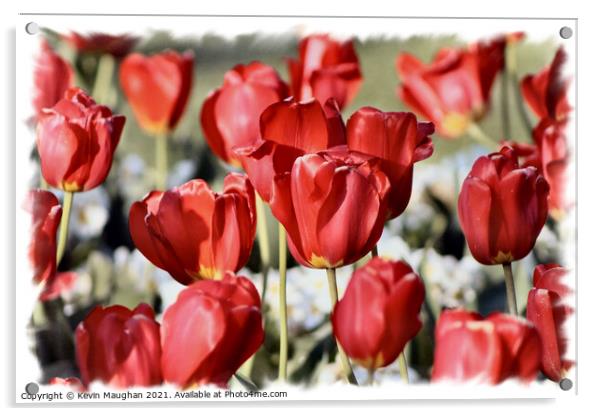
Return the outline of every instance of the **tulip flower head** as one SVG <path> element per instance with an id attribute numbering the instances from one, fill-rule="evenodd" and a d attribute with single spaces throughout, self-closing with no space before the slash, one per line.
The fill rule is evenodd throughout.
<path id="1" fill-rule="evenodd" d="M 58 200 L 54 194 L 48 191 L 38 189 L 29 191 L 24 206 L 26 210 L 31 216 L 31 236 L 29 248 L 29 258 L 34 272 L 33 277 L 34 282 L 39 283 L 47 281 L 53 278 L 56 273 L 56 255 L 57 245 L 56 236 L 62 213 L 62 208 Z"/>
<path id="2" fill-rule="evenodd" d="M 181 291 L 176 301 L 164 313 L 161 334 L 163 354 L 161 364 L 166 382 L 175 384 L 183 388 L 194 385 L 213 384 L 223 387 L 245 361 L 256 352 L 263 342 L 264 335 L 259 294 L 251 281 L 244 277 L 236 276 L 229 271 L 221 281 L 197 281 Z"/>
<path id="3" fill-rule="evenodd" d="M 572 313 L 572 309 L 568 304 L 568 299 L 572 291 L 563 281 L 567 274 L 567 270 L 556 264 L 540 264 L 535 268 L 533 278 L 533 289 L 529 292 L 527 306 L 527 319 L 535 325 L 540 336 L 542 345 L 542 370 L 551 380 L 558 381 L 563 378 L 566 371 L 572 366 L 572 362 L 565 358 L 567 343 L 564 331 L 564 322 Z"/>
<path id="4" fill-rule="evenodd" d="M 93 33 L 83 34 L 75 32 L 62 36 L 72 47 L 80 53 L 99 54 L 109 54 L 117 58 L 121 58 L 127 55 L 134 47 L 138 41 L 137 37 L 126 34 L 113 35 L 105 33 Z"/>
<path id="5" fill-rule="evenodd" d="M 359 364 L 369 369 L 373 369 L 388 366 L 399 356 L 408 341 L 416 335 L 422 326 L 419 315 L 425 294 L 423 283 L 407 263 L 400 261 L 391 261 L 376 257 L 354 272 L 343 297 L 336 305 L 332 315 L 333 333 L 349 357 Z"/>
<path id="6" fill-rule="evenodd" d="M 52 108 L 44 110 L 38 119 L 36 143 L 40 159 L 42 175 L 48 184 L 67 192 L 79 192 L 92 189 L 100 185 L 106 178 L 112 165 L 113 155 L 119 142 L 125 121 L 125 117 L 121 115 L 114 115 L 108 107 L 99 105 L 81 89 L 71 88 L 65 92 L 64 97 Z"/>
<path id="7" fill-rule="evenodd" d="M 76 329 L 75 335 L 77 359 L 83 382 L 86 386 L 97 380 L 119 389 L 135 386 L 150 386 L 162 384 L 161 367 L 161 346 L 159 325 L 154 318 L 154 313 L 151 307 L 145 304 L 141 304 L 133 310 L 117 305 L 104 308 L 97 306 Z"/>
<path id="8" fill-rule="evenodd" d="M 470 250 L 474 258 L 481 263 L 487 265 L 508 263 L 523 258 L 531 251 L 547 217 L 549 185 L 537 169 L 531 166 L 519 167 L 515 152 L 510 147 L 503 147 L 500 152 L 478 158 L 464 182 L 458 198 L 458 216 Z"/>
<path id="9" fill-rule="evenodd" d="M 399 95 L 402 101 L 414 111 L 435 123 L 437 132 L 445 138 L 453 139 L 463 135 L 471 123 L 483 117 L 487 110 L 492 86 L 498 72 L 503 68 L 506 37 L 500 37 L 487 42 L 480 42 L 470 46 L 466 49 L 456 49 L 448 48 L 440 50 L 431 64 L 425 64 L 409 53 L 402 53 L 397 60 L 397 70 L 402 83 L 399 89 Z"/>
<path id="10" fill-rule="evenodd" d="M 227 271 L 237 271 L 245 265 L 250 255 L 254 240 L 256 227 L 255 194 L 250 182 L 244 175 L 231 173 L 224 179 L 224 191 L 220 194 L 213 192 L 203 180 L 193 180 L 165 192 L 154 191 L 150 193 L 141 201 L 135 202 L 130 209 L 129 224 L 130 233 L 137 248 L 156 266 L 168 272 L 180 283 L 187 285 L 199 279 L 221 279 Z"/>
<path id="11" fill-rule="evenodd" d="M 435 330 L 435 353 L 432 374 L 432 381 L 472 381 L 497 384 L 509 378 L 515 377 L 526 382 L 534 380 L 538 373 L 541 359 L 541 346 L 537 331 L 533 325 L 524 319 L 499 313 L 494 313 L 485 318 L 476 313 L 460 309 L 449 309 L 442 312 L 437 322 Z"/>
<path id="12" fill-rule="evenodd" d="M 63 59 L 53 51 L 49 44 L 44 40 L 41 45 L 41 49 L 36 61 L 34 72 L 34 91 L 33 106 L 36 112 L 36 118 L 42 115 L 43 109 L 53 107 L 58 101 L 62 99 L 65 93 L 73 84 L 73 71 L 68 62 Z"/>
<path id="13" fill-rule="evenodd" d="M 323 105 L 329 98 L 334 98 L 339 108 L 344 108 L 356 95 L 362 83 L 362 76 L 358 58 L 351 40 L 340 42 L 326 35 L 310 35 L 301 40 L 299 47 L 299 59 L 288 59 L 288 65 L 292 93 L 296 101 L 303 101 L 316 97 Z"/>
<path id="14" fill-rule="evenodd" d="M 120 67 L 119 75 L 121 86 L 139 124 L 143 129 L 152 134 L 165 134 L 173 130 L 182 116 L 189 97 L 192 86 L 194 57 L 190 51 L 182 54 L 172 51 L 166 51 L 150 56 L 145 56 L 138 53 L 129 54 L 123 61 Z"/>
<path id="15" fill-rule="evenodd" d="M 200 121 L 207 143 L 216 155 L 226 162 L 235 165 L 239 164 L 237 156 L 233 153 L 233 148 L 239 146 L 251 146 L 260 138 L 259 119 L 262 112 L 271 104 L 284 99 L 288 96 L 288 87 L 280 78 L 277 72 L 271 67 L 259 62 L 253 62 L 247 65 L 237 65 L 225 74 L 223 86 L 210 94 L 202 105 L 200 116 Z"/>

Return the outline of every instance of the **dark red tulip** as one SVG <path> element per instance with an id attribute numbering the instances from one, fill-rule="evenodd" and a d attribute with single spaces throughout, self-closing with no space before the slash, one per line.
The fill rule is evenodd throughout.
<path id="1" fill-rule="evenodd" d="M 237 271 L 245 265 L 250 255 L 256 231 L 255 198 L 253 187 L 245 175 L 231 173 L 224 179 L 224 191 L 220 194 L 213 192 L 205 182 L 199 179 L 193 180 L 165 192 L 154 191 L 150 193 L 141 201 L 135 202 L 130 209 L 129 226 L 131 236 L 136 247 L 156 266 L 167 271 L 182 284 L 187 285 L 199 279 L 221 279 L 227 271 Z"/>
<path id="2" fill-rule="evenodd" d="M 487 111 L 492 86 L 497 74 L 504 66 L 504 56 L 507 37 L 499 37 L 487 42 L 481 42 L 471 45 L 466 49 L 458 49 L 446 48 L 439 51 L 431 64 L 425 64 L 409 53 L 402 53 L 397 60 L 397 70 L 402 82 L 399 91 L 400 99 L 414 111 L 435 123 L 437 132 L 447 138 L 455 138 L 463 135 L 471 123 L 480 119 Z"/>
<path id="3" fill-rule="evenodd" d="M 99 105 L 81 89 L 71 87 L 53 108 L 44 110 L 39 118 L 37 129 L 37 147 L 40 158 L 42 175 L 49 185 L 70 192 L 86 191 L 98 186 L 106 179 L 112 164 L 114 152 L 119 142 L 125 119 L 123 115 L 114 115 L 108 107 Z"/>
<path id="4" fill-rule="evenodd" d="M 82 392 L 86 391 L 86 387 L 82 384 L 81 380 L 75 377 L 62 378 L 60 377 L 54 377 L 49 380 L 49 384 L 52 385 L 64 386 L 74 391 L 78 392 Z"/>
<path id="5" fill-rule="evenodd" d="M 221 281 L 198 281 L 181 291 L 176 301 L 164 313 L 161 334 L 163 354 L 161 364 L 165 381 L 184 388 L 196 385 L 213 384 L 223 387 L 238 369 L 263 343 L 264 336 L 259 295 L 253 283 L 246 278 L 228 272 Z"/>
<path id="6" fill-rule="evenodd" d="M 414 163 L 430 157 L 433 151 L 432 142 L 429 136 L 435 131 L 432 123 L 418 122 L 414 114 L 401 112 L 384 112 L 371 107 L 364 107 L 353 113 L 347 123 L 347 137 L 348 145 L 351 150 L 362 152 L 383 159 L 381 167 L 390 179 L 392 190 L 389 201 L 389 218 L 397 217 L 404 211 L 410 199 L 412 187 L 413 167 Z"/>
<path id="7" fill-rule="evenodd" d="M 348 356 L 356 362 L 369 369 L 373 369 L 388 366 L 399 356 L 408 341 L 414 337 L 422 327 L 419 315 L 425 294 L 424 285 L 418 276 L 406 262 L 385 260 L 375 256 L 365 265 L 354 272 L 343 297 L 335 306 L 332 317 L 333 333 Z"/>
<path id="8" fill-rule="evenodd" d="M 65 93 L 73 84 L 73 71 L 71 67 L 68 63 L 52 50 L 48 43 L 44 40 L 41 44 L 41 49 L 35 63 L 34 72 L 34 89 L 33 106 L 36 112 L 36 118 L 41 117 L 43 109 L 52 107 L 63 97 Z"/>
<path id="9" fill-rule="evenodd" d="M 137 37 L 127 34 L 112 35 L 105 33 L 92 33 L 84 34 L 72 32 L 62 37 L 80 53 L 103 54 L 108 54 L 112 55 L 116 58 L 121 58 L 128 54 L 134 47 L 138 41 Z"/>
<path id="10" fill-rule="evenodd" d="M 223 86 L 210 94 L 203 104 L 200 115 L 200 121 L 207 143 L 216 155 L 226 162 L 235 165 L 239 164 L 238 159 L 232 149 L 238 146 L 252 146 L 260 137 L 260 128 L 259 119 L 262 112 L 271 104 L 284 99 L 288 96 L 288 87 L 280 78 L 277 72 L 271 67 L 258 62 L 253 62 L 247 65 L 237 65 L 225 74 Z"/>
<path id="11" fill-rule="evenodd" d="M 24 204 L 24 208 L 31 216 L 31 235 L 29 249 L 29 257 L 33 272 L 33 281 L 39 283 L 47 281 L 53 278 L 56 272 L 57 229 L 60 223 L 62 212 L 62 208 L 58 200 L 55 195 L 48 191 L 38 189 L 29 191 Z"/>
<path id="12" fill-rule="evenodd" d="M 523 258 L 531 251 L 547 217 L 548 211 L 547 201 L 549 189 L 547 182 L 537 169 L 531 166 L 519 167 L 516 155 L 510 147 L 503 147 L 500 152 L 478 158 L 464 182 L 458 199 L 458 216 L 470 250 L 475 259 L 483 264 L 504 264 Z"/>
<path id="13" fill-rule="evenodd" d="M 289 250 L 298 262 L 308 267 L 319 268 L 335 268 L 355 262 L 370 251 L 381 236 L 388 211 L 388 200 L 390 184 L 386 174 L 379 168 L 380 160 L 361 153 L 349 151 L 346 146 L 339 146 L 325 151 L 306 155 L 296 159 L 291 172 L 283 173 L 274 179 L 274 193 L 270 202 L 271 211 L 287 231 Z"/>
<path id="14" fill-rule="evenodd" d="M 186 52 L 182 54 L 172 51 L 166 51 L 148 57 L 138 53 L 129 54 L 122 62 L 119 75 L 121 86 L 133 111 L 139 125 L 151 134 L 165 134 L 174 129 L 184 112 L 192 87 L 194 58 L 192 52 Z"/>
<path id="15" fill-rule="evenodd" d="M 83 383 L 87 385 L 96 380 L 100 381 L 115 388 L 125 388 L 135 386 L 149 386 L 162 384 L 161 367 L 161 344 L 159 324 L 155 321 L 154 313 L 151 307 L 145 304 L 141 304 L 133 310 L 117 305 L 106 307 L 97 306 L 76 329 L 75 335 L 77 359 Z"/>
<path id="16" fill-rule="evenodd" d="M 359 61 L 354 49 L 353 42 L 349 40 L 342 42 L 337 41 L 326 35 L 313 35 L 303 38 L 299 44 L 299 59 L 289 59 L 288 64 L 293 96 L 298 101 L 303 101 L 316 97 L 323 105 L 331 96 L 335 99 L 339 107 L 344 108 L 355 97 L 362 83 L 362 76 Z"/>
<path id="17" fill-rule="evenodd" d="M 541 119 L 549 119 L 559 121 L 564 120 L 572 109 L 568 102 L 567 93 L 569 82 L 562 77 L 562 67 L 566 59 L 566 54 L 561 47 L 556 53 L 552 63 L 538 74 L 526 76 L 521 82 L 521 88 L 523 96 L 535 114 Z"/>
<path id="18" fill-rule="evenodd" d="M 572 366 L 572 362 L 565 358 L 567 343 L 564 330 L 564 322 L 572 313 L 572 309 L 568 304 L 568 298 L 572 292 L 564 281 L 568 270 L 556 264 L 541 264 L 534 269 L 533 284 L 534 288 L 529 292 L 527 306 L 527 319 L 533 322 L 539 333 L 542 344 L 542 370 L 551 380 L 558 381 L 564 377 L 565 372 Z"/>
<path id="19" fill-rule="evenodd" d="M 435 332 L 435 352 L 432 376 L 432 381 L 475 381 L 496 384 L 514 376 L 525 382 L 534 380 L 539 371 L 541 356 L 541 346 L 537 331 L 533 325 L 526 320 L 505 314 L 495 313 L 485 318 L 476 313 L 460 309 L 443 311 L 437 322 Z"/>
<path id="20" fill-rule="evenodd" d="M 260 131 L 262 139 L 250 146 L 236 148 L 235 151 L 255 188 L 263 200 L 267 202 L 271 201 L 273 182 L 274 178 L 291 171 L 294 162 L 298 157 L 308 153 L 321 151 L 331 147 L 346 143 L 345 132 L 345 127 L 336 103 L 333 99 L 328 100 L 323 107 L 314 99 L 304 102 L 297 102 L 290 99 L 270 105 L 260 116 Z"/>

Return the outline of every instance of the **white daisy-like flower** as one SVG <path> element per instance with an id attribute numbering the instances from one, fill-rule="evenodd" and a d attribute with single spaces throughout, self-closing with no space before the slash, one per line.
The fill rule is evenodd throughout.
<path id="1" fill-rule="evenodd" d="M 108 194 L 105 189 L 101 186 L 86 192 L 78 193 L 73 199 L 73 203 L 69 226 L 69 231 L 78 238 L 85 240 L 99 236 L 108 220 L 109 216 L 110 199 Z"/>

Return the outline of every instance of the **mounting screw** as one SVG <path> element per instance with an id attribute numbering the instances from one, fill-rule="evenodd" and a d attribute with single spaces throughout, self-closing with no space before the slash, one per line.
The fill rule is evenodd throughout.
<path id="1" fill-rule="evenodd" d="M 40 29 L 38 24 L 34 22 L 30 22 L 26 24 L 25 29 L 26 33 L 31 34 L 29 35 L 34 35 L 38 33 Z"/>
<path id="2" fill-rule="evenodd" d="M 565 26 L 561 28 L 559 32 L 561 38 L 566 39 L 572 38 L 573 32 L 572 28 Z"/>
<path id="3" fill-rule="evenodd" d="M 565 378 L 561 380 L 560 380 L 559 384 L 560 388 L 564 391 L 568 391 L 569 390 L 573 387 L 573 383 L 570 379 L 566 378 Z"/>
<path id="4" fill-rule="evenodd" d="M 26 394 L 33 395 L 37 394 L 39 390 L 39 386 L 38 384 L 34 382 L 29 382 L 25 387 Z"/>

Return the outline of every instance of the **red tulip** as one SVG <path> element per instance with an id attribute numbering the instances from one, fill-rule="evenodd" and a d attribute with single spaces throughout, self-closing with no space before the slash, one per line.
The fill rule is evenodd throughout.
<path id="1" fill-rule="evenodd" d="M 423 283 L 407 263 L 399 261 L 390 261 L 376 257 L 354 272 L 343 297 L 335 306 L 332 317 L 333 333 L 349 357 L 366 368 L 371 369 L 388 366 L 399 356 L 408 341 L 416 335 L 422 326 L 419 315 L 425 294 Z"/>
<path id="2" fill-rule="evenodd" d="M 411 113 L 395 112 L 383 112 L 371 107 L 363 107 L 354 113 L 347 122 L 347 141 L 350 149 L 383 159 L 382 167 L 391 182 L 391 186 L 395 191 L 391 193 L 389 203 L 389 218 L 397 217 L 404 211 L 410 199 L 412 187 L 413 164 L 430 157 L 433 151 L 432 142 L 428 136 L 434 132 L 433 124 L 418 122 L 415 115 Z"/>
<path id="3" fill-rule="evenodd" d="M 496 384 L 512 377 L 517 377 L 522 381 L 532 381 L 537 375 L 540 367 L 541 349 L 539 337 L 534 326 L 526 320 L 499 313 L 495 313 L 485 318 L 474 312 L 458 309 L 443 311 L 437 322 L 435 333 L 435 353 L 432 374 L 432 381 L 452 380 L 457 381 L 475 381 Z"/>
<path id="4" fill-rule="evenodd" d="M 161 363 L 165 381 L 176 384 L 183 388 L 198 384 L 215 384 L 223 388 L 238 368 L 263 344 L 264 335 L 259 295 L 252 282 L 244 277 L 238 277 L 228 271 L 221 281 L 198 281 L 181 291 L 176 301 L 165 311 L 161 331 L 163 353 Z"/>
<path id="5" fill-rule="evenodd" d="M 165 192 L 154 191 L 150 193 L 141 201 L 135 202 L 130 209 L 129 226 L 131 236 L 137 248 L 156 266 L 167 271 L 182 284 L 187 285 L 199 279 L 221 279 L 227 271 L 237 271 L 245 265 L 250 255 L 255 235 L 256 223 L 254 191 L 249 180 L 243 175 L 231 173 L 224 179 L 224 191 L 220 194 L 213 192 L 205 182 L 199 179 L 193 180 Z"/>
<path id="6" fill-rule="evenodd" d="M 567 303 L 567 298 L 571 295 L 571 290 L 563 281 L 567 273 L 566 269 L 556 264 L 540 264 L 535 269 L 533 279 L 534 288 L 529 292 L 527 306 L 527 319 L 533 322 L 539 333 L 542 344 L 542 370 L 552 380 L 559 381 L 573 364 L 565 358 L 566 348 L 566 340 L 563 327 L 566 320 L 572 313 L 572 309 Z"/>
<path id="7" fill-rule="evenodd" d="M 461 226 L 472 254 L 477 261 L 487 265 L 508 263 L 525 257 L 531 250 L 547 218 L 548 208 L 547 202 L 549 187 L 542 175 L 533 167 L 519 167 L 516 155 L 510 147 L 503 147 L 500 152 L 478 158 L 464 182 L 458 199 L 458 213 Z"/>
<path id="8" fill-rule="evenodd" d="M 191 52 L 180 54 L 173 51 L 167 51 L 147 57 L 138 53 L 129 54 L 121 64 L 119 76 L 121 85 L 126 96 L 140 126 L 151 134 L 164 134 L 174 129 L 183 114 L 192 87 L 194 58 Z"/>
<path id="9" fill-rule="evenodd" d="M 280 78 L 275 70 L 271 67 L 258 62 L 253 62 L 248 65 L 237 65 L 224 75 L 224 85 L 210 94 L 203 104 L 200 115 L 200 121 L 207 143 L 216 155 L 226 162 L 235 165 L 239 163 L 232 149 L 238 146 L 249 146 L 254 144 L 260 137 L 259 119 L 262 112 L 271 104 L 284 99 L 288 96 L 288 87 Z"/>
<path id="10" fill-rule="evenodd" d="M 74 391 L 78 392 L 82 392 L 86 391 L 86 388 L 78 378 L 74 377 L 63 378 L 59 377 L 54 377 L 49 380 L 49 384 L 52 385 L 64 386 Z"/>
<path id="11" fill-rule="evenodd" d="M 552 63 L 542 71 L 535 75 L 527 75 L 521 82 L 521 88 L 523 96 L 535 114 L 541 119 L 547 118 L 553 120 L 560 121 L 566 118 L 571 109 L 567 97 L 568 81 L 562 78 L 562 67 L 566 59 L 566 54 L 561 47 L 556 53 Z"/>
<path id="12" fill-rule="evenodd" d="M 298 262 L 308 267 L 319 268 L 335 268 L 355 262 L 370 251 L 381 236 L 388 210 L 388 199 L 390 184 L 385 173 L 379 167 L 380 159 L 367 156 L 361 153 L 349 151 L 345 146 L 339 146 L 325 151 L 300 157 L 295 161 L 291 171 L 278 176 L 274 180 L 274 193 L 269 203 L 274 215 L 287 230 L 289 250 Z"/>
<path id="13" fill-rule="evenodd" d="M 273 179 L 278 176 L 291 171 L 294 161 L 300 156 L 309 153 L 317 152 L 338 145 L 345 144 L 345 127 L 336 103 L 333 99 L 328 100 L 323 107 L 316 99 L 305 102 L 297 102 L 290 99 L 270 105 L 260 116 L 260 131 L 262 139 L 251 146 L 241 147 L 234 149 L 255 188 L 263 200 L 267 202 L 271 201 L 273 190 Z"/>
<path id="14" fill-rule="evenodd" d="M 56 272 L 56 253 L 57 247 L 56 236 L 62 213 L 62 208 L 58 200 L 55 195 L 48 191 L 38 189 L 29 191 L 24 206 L 25 210 L 31 215 L 31 235 L 29 249 L 29 259 L 34 272 L 33 277 L 34 282 L 39 283 L 47 281 L 53 278 Z"/>
<path id="15" fill-rule="evenodd" d="M 119 142 L 125 119 L 123 115 L 113 115 L 109 108 L 98 104 L 83 91 L 77 88 L 70 88 L 63 97 L 52 109 L 45 109 L 39 118 L 37 129 L 37 147 L 40 158 L 42 176 L 52 186 L 70 192 L 86 191 L 98 186 L 106 179 L 112 164 L 113 154 Z"/>
<path id="16" fill-rule="evenodd" d="M 121 58 L 128 54 L 138 41 L 137 37 L 127 34 L 113 35 L 105 33 L 97 33 L 81 34 L 73 31 L 69 34 L 62 37 L 80 53 L 103 54 L 109 54 L 117 58 Z"/>
<path id="17" fill-rule="evenodd" d="M 480 42 L 465 49 L 441 49 L 431 64 L 426 65 L 409 53 L 402 53 L 397 60 L 397 70 L 402 82 L 399 92 L 401 100 L 414 111 L 435 123 L 437 132 L 446 138 L 455 138 L 461 136 L 473 121 L 477 121 L 486 113 L 493 83 L 498 72 L 503 68 L 506 38 L 500 37 L 488 42 Z"/>
<path id="18" fill-rule="evenodd" d="M 314 97 L 324 104 L 331 96 L 335 99 L 339 107 L 343 108 L 355 97 L 362 83 L 362 76 L 358 58 L 355 52 L 352 41 L 339 42 L 326 35 L 311 35 L 300 41 L 299 48 L 299 59 L 289 59 L 288 62 L 292 93 L 296 101 L 304 101 Z"/>
<path id="19" fill-rule="evenodd" d="M 48 43 L 44 40 L 41 45 L 41 50 L 36 60 L 34 71 L 34 89 L 33 106 L 36 112 L 36 118 L 42 116 L 43 109 L 52 107 L 63 97 L 65 93 L 73 84 L 73 71 L 70 65 L 51 49 Z"/>
<path id="20" fill-rule="evenodd" d="M 40 293 L 39 300 L 43 302 L 59 298 L 62 294 L 70 291 L 76 284 L 78 277 L 77 272 L 61 272 L 55 274 L 46 281 L 43 291 Z"/>
<path id="21" fill-rule="evenodd" d="M 162 380 L 160 362 L 161 358 L 160 331 L 159 325 L 154 318 L 154 313 L 151 307 L 146 304 L 142 304 L 132 311 L 120 305 L 116 305 L 104 308 L 97 306 L 76 329 L 75 335 L 77 359 L 84 385 L 87 385 L 96 379 L 115 388 L 125 388 L 133 386 L 149 386 L 161 384 Z"/>

